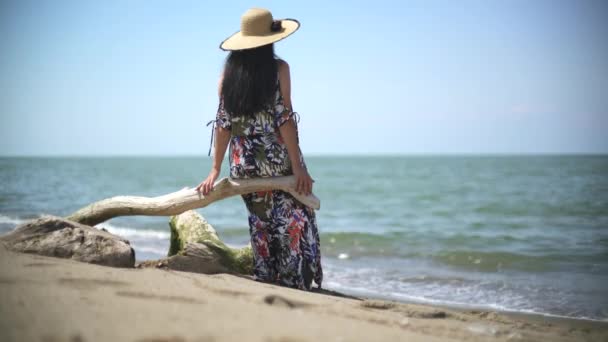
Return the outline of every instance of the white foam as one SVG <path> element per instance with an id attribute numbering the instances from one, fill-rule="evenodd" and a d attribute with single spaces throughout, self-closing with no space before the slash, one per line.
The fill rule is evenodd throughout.
<path id="1" fill-rule="evenodd" d="M 474 309 L 488 309 L 503 312 L 530 314 L 552 317 L 585 320 L 589 321 L 608 322 L 608 319 L 601 319 L 584 316 L 572 316 L 548 313 L 543 311 L 531 309 L 515 308 L 505 305 L 497 303 L 486 303 L 482 304 L 445 300 L 435 299 L 424 296 L 408 295 L 395 292 L 383 293 L 372 290 L 366 287 L 345 285 L 339 281 L 326 281 L 326 288 L 333 290 L 341 291 L 355 295 L 367 296 L 379 298 L 391 299 L 405 302 L 436 305 L 445 305 L 454 307 Z"/>
<path id="2" fill-rule="evenodd" d="M 126 238 L 145 238 L 159 240 L 168 240 L 170 237 L 170 233 L 165 231 L 149 230 L 138 229 L 130 227 L 116 226 L 106 222 L 95 225 L 98 228 L 104 228 L 111 233 Z M 16 226 L 35 219 L 42 216 L 39 215 L 33 218 L 25 219 L 17 217 L 13 217 L 2 214 L 0 214 L 0 224 L 13 224 Z"/>
<path id="3" fill-rule="evenodd" d="M 0 215 L 0 223 L 4 223 L 11 224 L 19 225 L 30 220 L 27 219 L 24 219 L 11 217 L 1 214 Z"/>
<path id="4" fill-rule="evenodd" d="M 349 257 L 350 256 L 346 253 L 341 253 L 338 255 L 338 259 L 344 260 L 342 259 L 348 259 Z"/>
<path id="5" fill-rule="evenodd" d="M 250 244 L 249 243 L 243 244 L 239 244 L 225 243 L 226 245 L 227 246 L 234 249 L 241 249 L 250 246 Z"/>
<path id="6" fill-rule="evenodd" d="M 505 285 L 495 284 L 496 288 L 492 287 L 493 281 L 485 281 L 460 279 L 455 283 L 448 281 L 450 277 L 421 276 L 413 272 L 408 273 L 402 277 L 393 277 L 378 269 L 372 269 L 364 267 L 337 267 L 341 262 L 327 258 L 324 267 L 325 288 L 344 292 L 349 294 L 375 298 L 436 305 L 443 305 L 471 309 L 477 309 L 528 314 L 607 322 L 604 311 L 596 316 L 585 314 L 571 314 L 563 312 L 552 312 L 551 308 L 545 308 L 542 304 L 536 305 L 528 300 L 528 293 L 521 293 L 517 288 L 505 291 Z M 494 294 L 497 290 L 502 294 L 496 299 Z M 421 282 L 420 278 L 429 280 Z M 411 279 L 417 279 L 412 284 Z"/>
<path id="7" fill-rule="evenodd" d="M 149 230 L 138 229 L 129 227 L 116 226 L 106 222 L 98 224 L 94 226 L 98 228 L 103 228 L 113 234 L 126 238 L 142 238 L 146 239 L 167 240 L 170 238 L 170 233 L 165 231 Z"/>
<path id="8" fill-rule="evenodd" d="M 167 248 L 154 247 L 150 246 L 141 246 L 138 244 L 131 244 L 134 249 L 138 252 L 154 254 L 162 256 L 166 256 L 167 252 Z"/>

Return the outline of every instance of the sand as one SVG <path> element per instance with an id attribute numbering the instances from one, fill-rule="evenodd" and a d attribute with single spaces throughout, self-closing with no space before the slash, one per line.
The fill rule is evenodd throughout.
<path id="1" fill-rule="evenodd" d="M 158 269 L 121 269 L 83 263 L 70 260 L 9 252 L 0 244 L 0 341 L 282 341 L 286 342 L 307 341 L 608 341 L 608 323 L 568 319 L 558 319 L 535 315 L 517 315 L 410 304 L 368 299 L 346 298 L 333 295 L 307 292 L 256 282 L 250 279 L 226 274 L 206 275 Z"/>

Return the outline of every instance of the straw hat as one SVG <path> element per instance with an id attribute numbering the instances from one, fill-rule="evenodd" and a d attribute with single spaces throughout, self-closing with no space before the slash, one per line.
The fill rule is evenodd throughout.
<path id="1" fill-rule="evenodd" d="M 283 39 L 295 32 L 299 28 L 300 24 L 296 19 L 287 19 L 273 20 L 271 12 L 265 9 L 253 8 L 246 11 L 241 18 L 241 30 L 232 35 L 223 41 L 220 45 L 220 49 L 227 51 L 249 49 L 273 43 Z"/>

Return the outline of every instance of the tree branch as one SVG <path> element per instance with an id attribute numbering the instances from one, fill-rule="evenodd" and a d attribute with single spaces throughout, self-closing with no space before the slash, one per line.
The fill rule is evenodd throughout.
<path id="1" fill-rule="evenodd" d="M 117 196 L 105 199 L 91 204 L 66 217 L 66 219 L 92 226 L 118 216 L 146 215 L 151 216 L 166 216 L 177 215 L 191 209 L 202 208 L 212 203 L 232 196 L 267 190 L 280 190 L 288 192 L 305 205 L 318 210 L 320 206 L 320 200 L 313 194 L 308 196 L 298 194 L 295 190 L 296 181 L 294 176 L 273 177 L 242 179 L 223 178 L 214 184 L 214 189 L 205 196 L 195 190 L 187 187 L 175 192 L 160 196 L 154 197 L 128 196 Z"/>

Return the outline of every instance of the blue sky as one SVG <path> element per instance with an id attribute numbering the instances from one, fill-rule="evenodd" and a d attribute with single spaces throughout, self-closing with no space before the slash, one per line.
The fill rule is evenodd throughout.
<path id="1" fill-rule="evenodd" d="M 276 53 L 291 64 L 293 108 L 300 113 L 301 145 L 305 155 L 326 154 L 462 154 L 515 153 L 608 153 L 608 3 L 601 1 L 346 1 L 342 2 L 248 1 L 1 1 L 0 6 L 0 155 L 207 155 L 210 131 L 203 124 L 214 117 L 217 107 L 217 80 L 226 54 L 217 47 L 222 40 L 239 29 L 240 15 L 251 6 L 269 8 L 276 18 L 297 18 L 303 26 L 294 35 L 276 45 Z"/>

